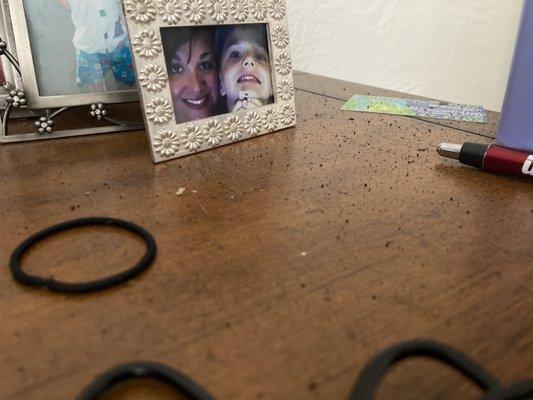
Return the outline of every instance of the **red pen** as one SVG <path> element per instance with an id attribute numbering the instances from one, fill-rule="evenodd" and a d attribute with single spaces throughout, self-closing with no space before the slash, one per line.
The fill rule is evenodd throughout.
<path id="1" fill-rule="evenodd" d="M 520 177 L 533 182 L 533 154 L 492 144 L 488 145 L 467 142 L 462 145 L 444 143 L 438 146 L 437 151 L 439 155 L 449 158 L 457 159 L 464 164 L 493 173 L 498 174 Z"/>

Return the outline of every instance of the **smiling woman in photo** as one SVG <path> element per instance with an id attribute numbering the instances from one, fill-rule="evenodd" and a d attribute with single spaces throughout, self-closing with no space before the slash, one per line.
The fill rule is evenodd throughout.
<path id="1" fill-rule="evenodd" d="M 201 119 L 220 114 L 219 99 L 220 89 L 216 56 L 214 44 L 214 33 L 212 29 L 206 28 L 181 28 L 178 35 L 173 28 L 162 29 L 162 39 L 174 108 L 177 123 L 181 123 Z"/>

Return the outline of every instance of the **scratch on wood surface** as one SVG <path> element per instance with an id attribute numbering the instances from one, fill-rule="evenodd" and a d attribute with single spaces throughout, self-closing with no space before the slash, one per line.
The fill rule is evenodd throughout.
<path id="1" fill-rule="evenodd" d="M 196 195 L 196 192 L 195 194 L 193 190 L 193 195 L 196 201 L 205 215 L 209 217 L 209 215 L 205 208 L 199 200 Z"/>

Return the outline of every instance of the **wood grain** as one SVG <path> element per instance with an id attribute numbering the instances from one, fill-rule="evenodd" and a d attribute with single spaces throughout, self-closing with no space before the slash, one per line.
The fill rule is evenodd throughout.
<path id="1" fill-rule="evenodd" d="M 443 341 L 473 356 L 506 383 L 533 377 L 533 299 L 532 280 L 533 194 L 531 184 L 470 169 L 438 157 L 434 151 L 439 142 L 490 141 L 497 129 L 498 114 L 490 113 L 491 124 L 438 123 L 410 118 L 341 112 L 342 100 L 354 94 L 399 94 L 305 74 L 296 74 L 298 127 L 160 165 L 152 164 L 144 131 L 1 146 L 0 153 L 1 204 L 2 214 L 0 253 L 4 266 L 0 273 L 0 398 L 6 400 L 44 400 L 73 399 L 96 375 L 119 363 L 145 359 L 168 363 L 190 376 L 221 400 L 277 399 L 345 399 L 363 365 L 377 352 L 398 341 L 422 337 Z M 160 249 L 155 264 L 145 274 L 121 287 L 93 295 L 70 297 L 22 287 L 13 281 L 6 266 L 11 252 L 28 234 L 64 220 L 97 214 L 135 221 L 153 233 Z M 120 231 L 91 228 L 45 241 L 24 259 L 28 270 L 74 281 L 103 276 L 133 263 L 143 252 L 143 243 Z M 427 361 L 413 361 L 395 370 L 379 392 L 382 399 L 470 399 L 477 391 L 448 370 Z M 148 398 L 129 385 L 118 398 Z M 182 196 L 175 195 L 180 187 L 187 188 Z"/>

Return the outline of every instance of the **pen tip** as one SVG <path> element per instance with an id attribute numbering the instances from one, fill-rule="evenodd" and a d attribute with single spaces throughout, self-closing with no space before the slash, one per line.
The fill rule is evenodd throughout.
<path id="1" fill-rule="evenodd" d="M 449 158 L 458 159 L 459 159 L 460 154 L 462 147 L 461 145 L 446 143 L 441 143 L 437 148 L 437 153 L 441 156 Z"/>

